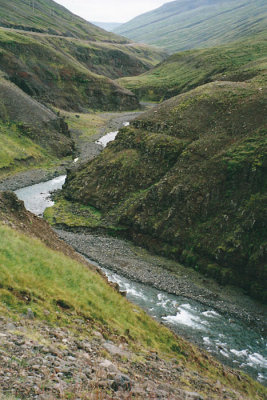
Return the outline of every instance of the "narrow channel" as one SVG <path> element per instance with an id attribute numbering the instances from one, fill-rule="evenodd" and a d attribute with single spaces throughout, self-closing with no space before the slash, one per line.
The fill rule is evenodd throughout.
<path id="1" fill-rule="evenodd" d="M 197 302 L 181 296 L 175 296 L 140 283 L 134 282 L 107 269 L 96 263 L 96 265 L 102 269 L 110 281 L 118 283 L 121 290 L 126 292 L 129 300 L 141 307 L 149 314 L 161 322 L 165 324 L 178 334 L 204 348 L 221 361 L 226 364 L 243 370 L 262 383 L 267 385 L 267 362 L 266 353 L 267 343 L 264 337 L 243 323 L 237 320 L 231 320 L 212 309 Z M 24 201 L 26 208 L 37 215 L 42 216 L 45 208 L 54 205 L 49 193 L 55 190 L 61 189 L 65 181 L 66 176 L 61 176 L 46 182 L 23 188 L 15 192 L 20 199 Z"/>

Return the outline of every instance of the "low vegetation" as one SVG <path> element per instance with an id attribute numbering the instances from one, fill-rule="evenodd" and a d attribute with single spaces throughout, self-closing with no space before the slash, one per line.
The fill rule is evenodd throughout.
<path id="1" fill-rule="evenodd" d="M 216 81 L 244 81 L 262 75 L 267 68 L 267 60 L 266 56 L 267 50 L 266 41 L 263 35 L 258 35 L 245 41 L 232 43 L 227 45 L 206 49 L 185 51 L 173 55 L 150 71 L 139 76 L 119 79 L 119 84 L 134 92 L 140 99 L 150 101 L 162 101 L 182 93 L 209 82 Z"/>

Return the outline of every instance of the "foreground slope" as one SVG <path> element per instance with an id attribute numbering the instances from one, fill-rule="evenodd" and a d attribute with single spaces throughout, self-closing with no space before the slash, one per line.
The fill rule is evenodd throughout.
<path id="1" fill-rule="evenodd" d="M 210 83 L 166 101 L 156 108 L 142 115 L 133 122 L 131 127 L 121 130 L 115 141 L 96 159 L 68 175 L 64 191 L 65 198 L 77 202 L 95 207 L 103 212 L 102 223 L 114 223 L 125 228 L 127 234 L 137 242 L 157 252 L 172 257 L 217 279 L 222 283 L 233 283 L 246 289 L 252 295 L 264 300 L 265 294 L 264 284 L 266 280 L 264 264 L 266 253 L 266 222 L 263 205 L 266 198 L 266 91 L 259 80 L 248 83 L 222 82 Z"/>
<path id="2" fill-rule="evenodd" d="M 130 21 L 118 27 L 114 31 L 135 41 L 159 46 L 173 53 L 179 51 L 196 48 L 210 47 L 240 39 L 259 33 L 266 29 L 267 15 L 266 2 L 262 0 L 194 0 L 190 1 L 184 0 L 177 0 L 163 5 L 162 7 L 137 17 Z"/>
<path id="3" fill-rule="evenodd" d="M 173 55 L 151 70 L 139 76 L 119 79 L 118 83 L 136 94 L 138 98 L 150 101 L 162 101 L 206 83 L 218 80 L 231 81 L 245 81 L 263 73 L 267 68 L 267 47 L 265 35 L 261 34 L 254 37 L 250 37 L 246 40 L 235 42 L 227 45 L 209 48 L 209 49 L 187 51 L 179 53 Z"/>
<path id="4" fill-rule="evenodd" d="M 121 400 L 130 396 L 139 399 L 144 399 L 149 395 L 167 399 L 181 400 L 199 398 L 221 399 L 222 395 L 230 399 L 263 399 L 266 391 L 263 387 L 238 371 L 231 371 L 151 319 L 142 310 L 131 304 L 115 290 L 94 270 L 70 248 L 58 239 L 46 223 L 26 211 L 23 205 L 12 192 L 0 193 L 0 275 L 1 279 L 0 294 L 0 308 L 1 312 L 0 331 L 1 341 L 5 350 L 1 351 L 0 390 L 6 395 L 10 394 L 25 399 L 31 399 L 41 396 L 56 398 L 87 398 L 92 395 Z M 18 373 L 23 379 L 18 380 Z"/>

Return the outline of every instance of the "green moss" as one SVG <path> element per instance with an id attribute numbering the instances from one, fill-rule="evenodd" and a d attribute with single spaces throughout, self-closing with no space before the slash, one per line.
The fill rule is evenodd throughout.
<path id="1" fill-rule="evenodd" d="M 58 224 L 61 225 L 66 225 L 70 227 L 86 227 L 95 228 L 101 226 L 101 213 L 93 207 L 89 206 L 84 206 L 77 203 L 71 203 L 66 200 L 62 199 L 57 201 L 56 205 L 52 207 L 46 209 L 44 216 L 47 221 L 52 225 Z"/>

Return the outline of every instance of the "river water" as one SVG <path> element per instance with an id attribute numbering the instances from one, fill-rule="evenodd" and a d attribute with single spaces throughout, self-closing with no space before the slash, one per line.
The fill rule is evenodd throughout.
<path id="1" fill-rule="evenodd" d="M 102 137 L 98 140 L 95 142 L 98 144 L 102 146 L 102 147 L 106 147 L 108 143 L 114 140 L 115 140 L 116 137 L 119 131 L 113 131 L 115 132 L 110 132 L 106 134 L 106 135 Z M 125 127 L 129 126 L 131 124 L 128 122 L 124 122 L 123 125 Z"/>
<path id="2" fill-rule="evenodd" d="M 212 309 L 205 306 L 197 302 L 181 296 L 175 296 L 140 283 L 134 282 L 107 269 L 102 268 L 109 280 L 118 283 L 122 291 L 126 291 L 129 300 L 143 308 L 149 314 L 161 322 L 167 325 L 178 334 L 206 349 L 218 359 L 226 364 L 243 370 L 262 383 L 267 385 L 267 342 L 258 331 L 254 330 L 238 320 L 231 320 Z M 50 192 L 62 188 L 65 181 L 66 176 L 61 176 L 50 181 L 20 189 L 15 192 L 20 199 L 24 201 L 26 208 L 37 215 L 42 216 L 46 207 L 50 207 L 54 204 L 50 197 Z"/>

